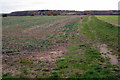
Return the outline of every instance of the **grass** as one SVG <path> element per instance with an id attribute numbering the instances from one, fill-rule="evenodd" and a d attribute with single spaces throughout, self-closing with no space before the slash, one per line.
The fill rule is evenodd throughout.
<path id="1" fill-rule="evenodd" d="M 78 22 L 73 22 L 67 25 L 62 26 L 61 28 L 66 28 L 60 31 L 62 32 L 58 35 L 54 36 L 55 39 L 59 41 L 56 42 L 59 43 L 63 42 L 64 43 L 66 41 L 68 41 L 68 39 L 70 36 L 71 31 L 76 27 L 76 23 Z"/>
<path id="2" fill-rule="evenodd" d="M 109 64 L 109 59 L 101 57 L 102 53 L 98 52 L 96 49 L 92 48 L 91 44 L 92 42 L 92 44 L 96 42 L 105 43 L 109 45 L 113 48 L 116 49 L 118 45 L 117 44 L 117 31 L 118 27 L 110 24 L 103 21 L 99 20 L 93 16 L 89 17 L 92 19 L 88 20 L 89 16 L 86 16 L 82 23 L 83 28 L 80 28 L 80 30 L 78 30 L 79 34 L 82 34 L 80 35 L 76 35 L 71 33 L 72 37 L 73 36 L 75 37 L 70 41 L 71 45 L 69 45 L 67 55 L 62 58 L 57 60 L 57 67 L 53 69 L 58 72 L 54 74 L 51 74 L 51 76 L 58 77 L 63 77 L 81 79 L 91 79 L 95 78 L 100 79 L 118 79 L 118 75 L 111 70 L 112 67 L 113 69 L 113 65 Z M 81 39 L 83 39 L 83 36 L 86 37 L 84 36 L 88 37 L 88 40 L 93 41 L 88 43 L 84 41 L 84 42 L 81 43 Z M 102 36 L 105 35 L 107 34 L 111 35 L 108 37 Z M 80 27 L 81 24 L 77 23 L 79 24 L 76 25 Z M 106 63 L 106 65 L 103 64 Z"/>
<path id="3" fill-rule="evenodd" d="M 97 17 L 91 16 L 91 19 L 89 23 L 87 25 L 83 20 L 83 24 L 82 25 L 86 27 L 81 30 L 83 30 L 85 35 L 95 42 L 97 42 L 104 43 L 108 45 L 112 48 L 115 49 L 116 52 L 118 48 L 118 29 L 119 27 L 105 22 L 96 18 Z"/>
<path id="4" fill-rule="evenodd" d="M 24 64 L 32 64 L 34 62 L 32 60 L 26 59 L 21 59 L 19 62 L 19 63 Z"/>
<path id="5" fill-rule="evenodd" d="M 112 24 L 118 26 L 119 25 L 118 22 L 118 16 L 96 16 L 97 18 L 104 21 Z"/>
<path id="6" fill-rule="evenodd" d="M 108 60 L 101 57 L 101 53 L 95 51 L 91 49 L 88 48 L 90 47 L 84 49 L 86 50 L 85 54 L 77 53 L 74 51 L 74 54 L 73 52 L 69 52 L 66 54 L 68 55 L 63 58 L 65 59 L 60 59 L 57 61 L 57 65 L 59 65 L 53 70 L 55 70 L 60 74 L 56 76 L 62 77 L 73 78 L 77 78 L 81 79 L 80 78 L 84 79 L 97 78 L 97 79 L 104 78 L 106 79 L 110 77 L 112 78 L 116 78 L 118 76 L 111 72 L 113 71 L 110 70 L 111 66 L 110 68 L 109 65 L 104 65 L 108 68 L 104 68 L 102 64 L 108 62 Z M 80 49 L 76 49 L 76 51 L 80 51 Z M 74 47 L 70 46 L 70 50 L 71 49 Z"/>

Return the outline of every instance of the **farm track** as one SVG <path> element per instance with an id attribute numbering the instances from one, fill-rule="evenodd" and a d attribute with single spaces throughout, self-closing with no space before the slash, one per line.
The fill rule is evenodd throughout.
<path id="1" fill-rule="evenodd" d="M 97 47 L 98 48 L 100 53 L 104 53 L 102 55 L 102 57 L 106 57 L 110 59 L 110 63 L 114 65 L 116 65 L 120 67 L 118 61 L 118 55 L 114 55 L 110 52 L 113 50 L 107 49 L 110 47 L 108 45 L 100 43 L 100 39 L 97 35 L 97 34 L 96 30 L 92 29 L 92 27 L 90 25 L 89 27 L 92 33 L 94 33 L 95 40 L 93 41 L 95 41 L 94 45 L 97 45 L 92 47 Z M 88 20 L 86 23 L 86 24 L 90 24 L 89 23 L 91 20 L 91 16 L 90 17 L 89 15 Z M 107 19 L 106 17 L 105 19 Z"/>

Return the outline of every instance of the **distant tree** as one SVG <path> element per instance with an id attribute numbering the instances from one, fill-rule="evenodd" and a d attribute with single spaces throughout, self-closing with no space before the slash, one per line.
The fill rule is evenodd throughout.
<path id="1" fill-rule="evenodd" d="M 34 16 L 34 14 L 31 14 L 31 16 Z"/>
<path id="2" fill-rule="evenodd" d="M 61 14 L 58 12 L 53 12 L 53 16 L 56 16 Z"/>
<path id="3" fill-rule="evenodd" d="M 48 11 L 47 14 L 47 16 L 49 16 L 53 15 L 51 11 Z"/>
<path id="4" fill-rule="evenodd" d="M 9 15 L 5 14 L 2 14 L 2 17 L 7 17 Z"/>

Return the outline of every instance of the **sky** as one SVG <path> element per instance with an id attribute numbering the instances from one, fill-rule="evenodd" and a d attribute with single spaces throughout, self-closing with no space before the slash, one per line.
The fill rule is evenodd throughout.
<path id="1" fill-rule="evenodd" d="M 8 13 L 16 11 L 32 10 L 47 10 L 45 9 L 52 10 L 74 10 L 78 11 L 91 10 L 118 10 L 118 4 L 119 0 L 0 0 L 0 13 Z"/>

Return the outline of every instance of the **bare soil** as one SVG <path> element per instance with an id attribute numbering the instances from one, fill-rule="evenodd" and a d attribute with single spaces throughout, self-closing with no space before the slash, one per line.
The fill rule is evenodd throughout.
<path id="1" fill-rule="evenodd" d="M 105 44 L 101 44 L 100 47 L 100 53 L 105 53 L 101 56 L 106 57 L 108 57 L 110 59 L 110 63 L 114 65 L 118 65 L 118 56 L 111 54 L 111 51 L 109 50 L 107 45 Z"/>

